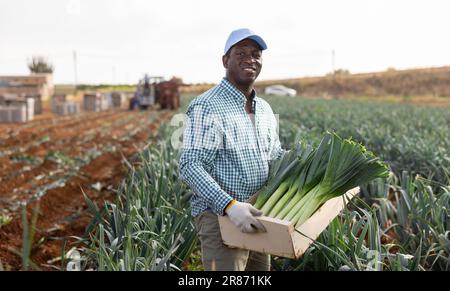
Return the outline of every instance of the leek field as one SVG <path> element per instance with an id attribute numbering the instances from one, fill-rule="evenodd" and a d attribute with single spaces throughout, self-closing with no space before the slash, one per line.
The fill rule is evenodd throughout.
<path id="1" fill-rule="evenodd" d="M 289 148 L 300 138 L 316 145 L 327 130 L 333 130 L 343 138 L 351 137 L 365 146 L 389 164 L 390 176 L 361 186 L 361 193 L 328 227 L 299 260 L 272 257 L 272 270 L 450 270 L 450 109 L 366 101 L 358 101 L 311 99 L 284 97 L 266 97 L 280 121 L 280 138 L 284 147 Z M 198 243 L 190 214 L 189 203 L 191 192 L 178 178 L 178 151 L 172 148 L 170 139 L 175 127 L 165 126 L 160 129 L 158 143 L 150 146 L 140 154 L 139 162 L 129 166 L 130 170 L 128 176 L 119 189 L 117 200 L 100 207 L 91 202 L 90 209 L 94 217 L 83 240 L 85 247 L 80 247 L 83 269 L 106 270 L 202 270 Z M 191 98 L 185 97 L 183 113 Z"/>

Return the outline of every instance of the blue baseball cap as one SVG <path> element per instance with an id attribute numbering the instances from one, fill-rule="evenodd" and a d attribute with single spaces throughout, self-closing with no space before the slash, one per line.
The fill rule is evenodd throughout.
<path id="1" fill-rule="evenodd" d="M 243 29 L 239 29 L 232 31 L 227 40 L 225 45 L 224 54 L 226 54 L 230 49 L 233 46 L 237 43 L 243 40 L 248 38 L 253 40 L 258 44 L 262 51 L 263 50 L 267 49 L 267 46 L 264 40 L 258 35 L 251 30 L 246 28 L 241 28 Z"/>

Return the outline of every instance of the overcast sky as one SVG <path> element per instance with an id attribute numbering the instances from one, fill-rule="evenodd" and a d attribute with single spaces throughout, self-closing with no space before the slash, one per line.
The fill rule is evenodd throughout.
<path id="1" fill-rule="evenodd" d="M 221 61 L 224 45 L 229 33 L 236 28 L 248 27 L 260 34 L 266 41 L 268 48 L 263 54 L 263 67 L 259 80 L 321 75 L 332 71 L 332 50 L 335 49 L 335 67 L 347 69 L 353 72 L 364 72 L 385 70 L 390 67 L 407 68 L 450 65 L 450 0 L 316 0 L 312 1 L 264 0 L 237 0 L 219 1 L 193 0 L 187 1 L 117 0 L 0 0 L 0 75 L 28 74 L 26 62 L 33 55 L 45 55 L 55 66 L 54 79 L 56 83 L 74 83 L 74 68 L 73 51 L 77 53 L 78 83 L 134 83 L 144 74 L 181 77 L 186 82 L 218 82 L 224 73 Z"/>

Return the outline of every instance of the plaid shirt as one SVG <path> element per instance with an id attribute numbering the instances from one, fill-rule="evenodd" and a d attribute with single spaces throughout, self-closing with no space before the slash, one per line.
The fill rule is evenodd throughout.
<path id="1" fill-rule="evenodd" d="M 224 78 L 221 83 L 194 99 L 187 109 L 187 118 L 183 138 L 183 146 L 180 159 L 180 176 L 190 187 L 195 192 L 191 200 L 193 217 L 208 210 L 220 215 L 224 215 L 224 209 L 233 199 L 244 201 L 260 189 L 267 181 L 269 169 L 269 161 L 281 157 L 282 151 L 277 132 L 277 121 L 269 104 L 254 94 L 253 102 L 254 124 L 245 110 L 246 96 Z"/>

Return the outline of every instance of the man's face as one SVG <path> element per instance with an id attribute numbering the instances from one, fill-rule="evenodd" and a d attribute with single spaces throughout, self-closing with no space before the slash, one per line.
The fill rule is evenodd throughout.
<path id="1" fill-rule="evenodd" d="M 231 78 L 238 84 L 246 85 L 251 84 L 255 81 L 259 74 L 261 70 L 262 66 L 262 53 L 260 48 L 255 41 L 248 39 L 244 39 L 232 47 L 228 55 L 223 56 L 223 64 L 227 71 L 227 77 Z"/>

